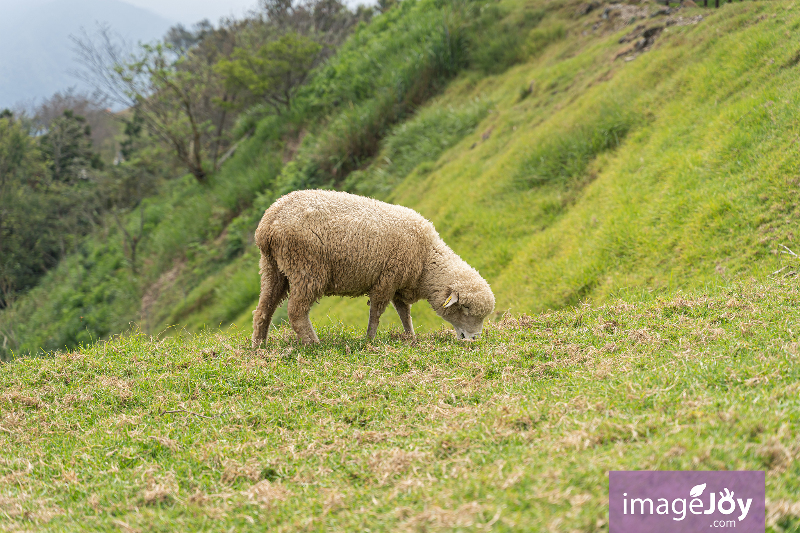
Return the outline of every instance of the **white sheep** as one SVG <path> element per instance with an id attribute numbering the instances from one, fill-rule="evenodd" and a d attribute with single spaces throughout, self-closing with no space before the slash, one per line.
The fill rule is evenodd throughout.
<path id="1" fill-rule="evenodd" d="M 377 332 L 380 317 L 391 300 L 407 334 L 414 335 L 410 310 L 411 304 L 426 298 L 438 315 L 453 325 L 458 338 L 473 340 L 480 334 L 485 317 L 494 310 L 495 299 L 488 283 L 442 241 L 432 224 L 416 212 L 408 208 L 342 192 L 316 190 L 295 191 L 278 199 L 265 213 L 255 233 L 255 240 L 260 250 L 261 291 L 258 306 L 254 311 L 253 346 L 258 346 L 266 339 L 273 312 L 289 293 L 288 313 L 290 324 L 304 344 L 320 342 L 308 316 L 311 307 L 320 297 L 330 295 L 369 296 L 370 313 L 367 334 L 372 340 Z"/>

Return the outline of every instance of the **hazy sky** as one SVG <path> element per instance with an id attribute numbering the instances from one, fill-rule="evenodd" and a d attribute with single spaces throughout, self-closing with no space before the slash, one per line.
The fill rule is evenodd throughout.
<path id="1" fill-rule="evenodd" d="M 258 0 L 122 0 L 133 5 L 148 9 L 165 17 L 186 24 L 191 24 L 205 18 L 216 24 L 221 17 L 233 15 L 240 19 L 246 11 L 257 7 Z"/>
<path id="2" fill-rule="evenodd" d="M 173 21 L 189 25 L 206 18 L 216 25 L 221 17 L 233 15 L 240 19 L 249 10 L 256 8 L 259 0 L 120 0 L 125 2 L 151 11 Z M 10 10 L 21 5 L 41 4 L 54 1 L 52 0 L 0 0 L 0 19 L 4 10 Z M 345 0 L 345 4 L 352 6 L 363 4 L 371 5 L 375 4 L 375 0 Z"/>
<path id="3" fill-rule="evenodd" d="M 236 15 L 239 19 L 246 11 L 257 7 L 258 0 L 119 0 L 135 6 L 147 9 L 168 19 L 188 25 L 192 24 L 205 18 L 216 24 L 222 16 Z M 0 19 L 4 11 L 9 12 L 24 5 L 28 6 L 53 2 L 53 0 L 0 0 Z M 70 0 L 56 0 L 66 2 Z"/>
<path id="4" fill-rule="evenodd" d="M 131 4 L 148 9 L 170 19 L 186 24 L 192 24 L 207 17 L 215 25 L 221 17 L 233 15 L 240 19 L 248 10 L 255 9 L 258 5 L 258 0 L 122 0 Z M 375 0 L 343 0 L 346 5 L 355 6 L 360 4 L 371 5 L 376 4 Z"/>

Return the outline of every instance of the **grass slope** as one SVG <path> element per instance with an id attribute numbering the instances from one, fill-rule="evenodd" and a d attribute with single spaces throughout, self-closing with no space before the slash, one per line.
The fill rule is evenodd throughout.
<path id="1" fill-rule="evenodd" d="M 7 531 L 189 531 L 401 530 L 607 531 L 607 471 L 621 469 L 766 469 L 769 532 L 800 531 L 800 416 L 797 324 L 800 320 L 800 293 L 793 279 L 733 285 L 668 299 L 612 300 L 605 305 L 505 318 L 489 326 L 477 343 L 458 343 L 449 331 L 432 332 L 411 343 L 392 331 L 367 344 L 361 332 L 343 326 L 322 328 L 320 346 L 302 348 L 286 326 L 275 331 L 264 350 L 247 349 L 248 331 L 178 335 L 160 339 L 137 333 L 45 358 L 23 358 L 0 367 L 0 528 Z"/>
<path id="2" fill-rule="evenodd" d="M 494 102 L 492 111 L 475 130 L 431 165 L 418 166 L 384 198 L 416 209 L 433 221 L 445 240 L 492 283 L 500 310 L 533 311 L 572 305 L 585 300 L 600 302 L 621 289 L 641 287 L 669 291 L 747 275 L 762 275 L 776 267 L 779 245 L 797 246 L 799 152 L 793 148 L 798 129 L 799 84 L 795 30 L 800 24 L 800 9 L 792 2 L 726 4 L 721 10 L 685 9 L 679 13 L 684 20 L 701 15 L 706 18 L 695 25 L 668 25 L 651 49 L 626 62 L 630 45 L 617 42 L 633 28 L 604 32 L 600 12 L 577 18 L 565 9 L 548 15 L 528 38 L 533 40 L 546 30 L 557 36 L 538 56 L 498 76 L 463 75 L 433 106 L 455 106 L 478 97 Z M 321 305 L 316 316 L 351 321 L 364 312 L 346 299 Z M 665 19 L 650 19 L 634 23 L 662 27 Z M 525 8 L 523 3 L 508 2 L 512 13 Z"/>

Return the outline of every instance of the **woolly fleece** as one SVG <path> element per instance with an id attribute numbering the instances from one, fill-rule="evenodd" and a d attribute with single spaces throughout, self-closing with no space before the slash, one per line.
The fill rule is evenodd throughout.
<path id="1" fill-rule="evenodd" d="M 295 191 L 278 199 L 265 213 L 255 233 L 255 240 L 261 252 L 261 291 L 259 304 L 254 313 L 253 345 L 258 346 L 266 339 L 271 318 L 278 305 L 289 294 L 288 312 L 291 325 L 304 344 L 320 342 L 308 316 L 311 307 L 320 297 L 330 295 L 357 296 L 368 295 L 370 299 L 369 338 L 374 338 L 381 315 L 391 300 L 408 335 L 414 334 L 409 308 L 415 302 L 425 298 L 441 318 L 453 324 L 459 339 L 475 339 L 481 331 L 484 318 L 494 310 L 495 299 L 488 283 L 441 240 L 432 223 L 411 209 L 343 192 L 316 190 Z"/>

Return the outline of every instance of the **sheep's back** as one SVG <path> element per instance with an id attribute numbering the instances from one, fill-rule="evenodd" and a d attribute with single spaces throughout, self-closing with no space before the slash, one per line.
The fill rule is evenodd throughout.
<path id="1" fill-rule="evenodd" d="M 261 240 L 268 246 L 280 269 L 290 278 L 300 276 L 321 285 L 325 294 L 356 295 L 367 293 L 382 278 L 391 277 L 398 288 L 413 285 L 421 274 L 423 262 L 432 238 L 436 234 L 431 223 L 411 209 L 345 193 L 330 191 L 297 191 L 281 198 L 267 210 L 258 231 L 263 234 Z"/>

